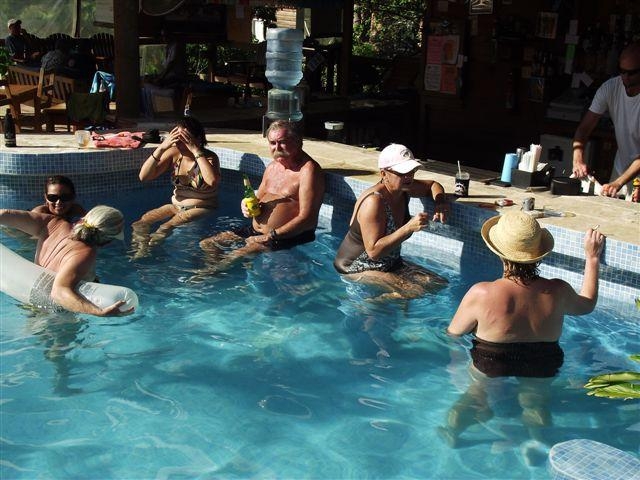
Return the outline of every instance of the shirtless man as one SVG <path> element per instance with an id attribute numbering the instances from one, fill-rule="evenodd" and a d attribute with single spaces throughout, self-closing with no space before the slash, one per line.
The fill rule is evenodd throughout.
<path id="1" fill-rule="evenodd" d="M 548 408 L 549 398 L 548 386 L 562 365 L 564 354 L 558 342 L 562 332 L 564 315 L 583 315 L 592 312 L 596 306 L 598 291 L 599 259 L 605 243 L 605 237 L 595 229 L 587 229 L 584 241 L 586 259 L 582 287 L 579 294 L 565 281 L 558 279 L 546 279 L 539 276 L 538 267 L 541 260 L 553 250 L 554 238 L 529 215 L 523 212 L 515 211 L 491 218 L 484 223 L 481 233 L 486 245 L 503 261 L 503 277 L 492 282 L 480 282 L 471 287 L 464 297 L 447 330 L 449 334 L 458 336 L 473 333 L 471 356 L 473 363 L 470 369 L 472 382 L 468 389 L 450 410 L 447 419 L 447 426 L 439 429 L 441 435 L 452 448 L 458 445 L 458 436 L 473 423 L 487 421 L 493 414 L 488 403 L 487 386 L 493 377 L 517 376 L 518 402 L 522 410 L 522 420 L 534 440 L 542 440 L 543 428 L 552 423 Z"/>
<path id="2" fill-rule="evenodd" d="M 324 174 L 319 164 L 302 150 L 302 138 L 295 130 L 292 123 L 284 121 L 276 121 L 271 124 L 267 131 L 270 152 L 274 160 L 266 168 L 257 195 L 260 202 L 261 214 L 252 219 L 252 225 L 232 232 L 223 232 L 200 241 L 201 248 L 216 259 L 219 269 L 244 256 L 271 250 L 287 249 L 297 245 L 313 241 L 323 198 L 325 186 Z M 219 247 L 233 244 L 243 240 L 244 245 L 222 256 L 222 251 Z M 243 215 L 249 219 L 249 214 L 243 198 L 241 205 Z"/>
<path id="3" fill-rule="evenodd" d="M 123 217 L 121 212 L 113 208 L 105 206 L 97 206 L 92 209 L 77 224 L 72 224 L 60 216 L 17 210 L 0 209 L 0 225 L 16 228 L 38 239 L 35 263 L 56 273 L 50 294 L 51 299 L 66 310 L 100 316 L 116 316 L 131 313 L 133 309 L 122 313 L 118 308 L 126 302 L 120 301 L 105 308 L 99 308 L 77 293 L 75 289 L 80 281 L 95 281 L 95 266 L 97 254 L 97 248 L 107 244 L 114 239 L 123 239 Z"/>

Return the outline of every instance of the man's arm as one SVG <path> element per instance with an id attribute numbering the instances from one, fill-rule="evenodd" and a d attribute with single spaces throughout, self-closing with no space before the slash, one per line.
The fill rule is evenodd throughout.
<path id="1" fill-rule="evenodd" d="M 592 312 L 597 304 L 598 290 L 599 262 L 605 242 L 605 236 L 593 229 L 590 229 L 586 232 L 584 241 L 585 255 L 585 267 L 581 291 L 578 295 L 567 285 L 569 291 L 564 294 L 565 312 L 570 315 L 583 315 Z"/>
<path id="2" fill-rule="evenodd" d="M 477 328 L 478 324 L 477 317 L 477 313 L 480 302 L 488 295 L 481 282 L 471 287 L 464 296 L 447 330 L 447 334 L 458 336 L 474 332 Z"/>
<path id="3" fill-rule="evenodd" d="M 319 211 L 322 205 L 325 188 L 325 179 L 323 169 L 313 160 L 308 162 L 301 170 L 298 195 L 299 207 L 298 215 L 282 226 L 277 227 L 277 236 L 285 238 L 292 237 L 309 230 L 314 229 L 317 225 Z"/>
<path id="4" fill-rule="evenodd" d="M 620 189 L 626 184 L 632 181 L 636 176 L 640 175 L 640 156 L 631 163 L 631 164 L 618 178 L 611 182 L 606 184 L 602 185 L 601 195 L 615 197 Z"/>
<path id="5" fill-rule="evenodd" d="M 75 290 L 78 284 L 89 271 L 95 262 L 96 254 L 95 250 L 88 251 L 73 256 L 64 261 L 59 271 L 56 273 L 51 292 L 51 297 L 55 303 L 72 312 L 83 313 L 99 316 L 116 316 L 120 315 L 119 307 L 125 303 L 124 301 L 119 301 L 114 304 L 103 309 L 98 307 L 81 296 Z"/>
<path id="6" fill-rule="evenodd" d="M 46 233 L 46 226 L 51 219 L 56 218 L 51 215 L 34 212 L 24 211 L 20 210 L 0 209 L 0 225 L 4 225 L 10 227 L 18 229 L 32 236 L 39 238 Z"/>
<path id="7" fill-rule="evenodd" d="M 577 178 L 583 178 L 587 176 L 588 172 L 588 168 L 584 161 L 583 154 L 591 134 L 597 125 L 601 115 L 588 110 L 582 119 L 574 135 L 573 142 L 573 172 Z"/>

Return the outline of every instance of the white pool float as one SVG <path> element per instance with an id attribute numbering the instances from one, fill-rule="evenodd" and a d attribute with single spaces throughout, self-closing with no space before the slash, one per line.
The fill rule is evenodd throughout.
<path id="1" fill-rule="evenodd" d="M 12 251 L 0 243 L 0 291 L 21 302 L 42 308 L 61 308 L 51 300 L 50 294 L 54 279 L 56 273 L 35 264 Z M 92 303 L 100 308 L 105 308 L 121 300 L 125 302 L 120 308 L 120 312 L 139 307 L 138 297 L 135 292 L 127 287 L 98 283 L 81 281 L 75 291 Z"/>

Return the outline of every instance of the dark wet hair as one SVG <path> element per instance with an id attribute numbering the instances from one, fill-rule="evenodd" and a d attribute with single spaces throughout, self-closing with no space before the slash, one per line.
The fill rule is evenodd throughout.
<path id="1" fill-rule="evenodd" d="M 61 175 L 55 175 L 47 178 L 45 185 L 45 195 L 48 190 L 48 186 L 53 185 L 65 185 L 70 191 L 75 198 L 76 194 L 75 187 L 72 181 L 68 177 Z"/>
<path id="2" fill-rule="evenodd" d="M 528 264 L 514 262 L 502 259 L 504 268 L 503 275 L 504 278 L 512 279 L 519 283 L 526 285 L 539 278 L 539 268 L 540 262 Z"/>
<path id="3" fill-rule="evenodd" d="M 192 116 L 185 116 L 177 121 L 177 126 L 184 128 L 190 132 L 196 139 L 200 140 L 202 146 L 207 145 L 206 134 L 204 128 L 200 122 L 196 118 Z"/>

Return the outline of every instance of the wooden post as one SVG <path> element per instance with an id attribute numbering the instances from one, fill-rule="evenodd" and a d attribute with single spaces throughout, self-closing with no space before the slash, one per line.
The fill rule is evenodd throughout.
<path id="1" fill-rule="evenodd" d="M 133 2 L 129 0 L 114 0 L 114 26 L 115 60 L 115 75 L 117 104 L 117 113 L 119 117 L 136 118 L 140 116 L 140 78 L 139 71 L 140 67 L 138 29 L 138 2 Z"/>
<path id="2" fill-rule="evenodd" d="M 348 91 L 350 80 L 350 66 L 352 53 L 353 33 L 353 24 L 354 0 L 344 0 L 343 7 L 343 24 L 342 43 L 340 63 L 340 67 L 338 70 L 338 76 L 337 81 L 339 94 L 344 97 L 348 96 Z"/>

